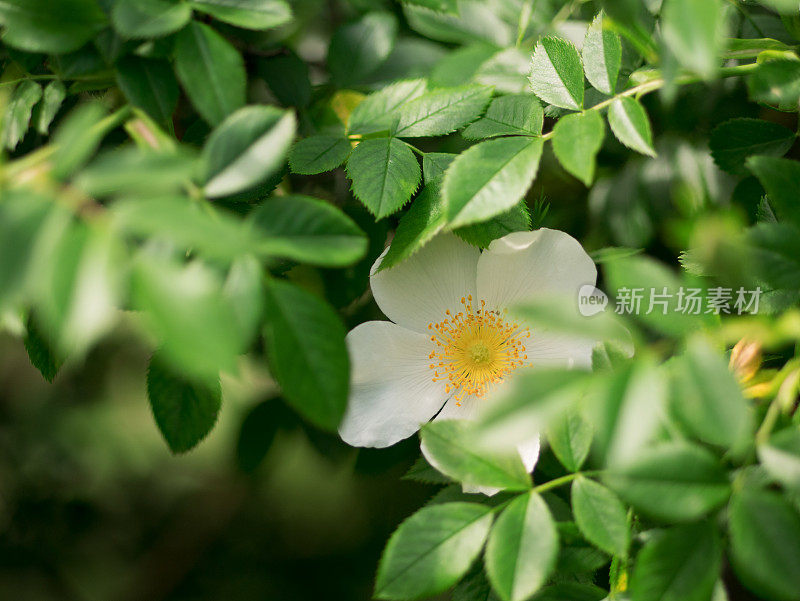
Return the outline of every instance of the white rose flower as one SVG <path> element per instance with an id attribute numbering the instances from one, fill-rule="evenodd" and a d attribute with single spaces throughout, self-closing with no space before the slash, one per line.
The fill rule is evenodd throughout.
<path id="1" fill-rule="evenodd" d="M 353 446 L 386 447 L 408 437 L 431 419 L 472 419 L 488 394 L 504 384 L 515 369 L 527 365 L 562 365 L 590 368 L 592 342 L 507 320 L 506 308 L 542 296 L 558 295 L 576 299 L 581 286 L 596 283 L 596 267 L 578 241 L 562 231 L 544 229 L 512 233 L 492 242 L 484 252 L 451 234 L 439 235 L 402 264 L 377 272 L 384 253 L 371 268 L 370 285 L 377 304 L 390 321 L 370 321 L 357 326 L 346 337 L 352 365 L 349 405 L 339 430 L 342 440 Z M 539 434 L 532 431 L 530 440 L 517 448 L 528 471 L 532 471 L 539 454 Z"/>

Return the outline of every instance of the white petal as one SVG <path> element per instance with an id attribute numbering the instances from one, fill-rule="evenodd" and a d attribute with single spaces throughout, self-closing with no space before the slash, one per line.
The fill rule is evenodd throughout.
<path id="1" fill-rule="evenodd" d="M 518 450 L 527 472 L 532 472 L 538 460 L 540 449 L 540 442 L 538 434 L 537 436 L 525 442 L 518 445 Z"/>
<path id="2" fill-rule="evenodd" d="M 432 346 L 427 336 L 384 321 L 372 321 L 361 324 L 349 333 L 346 340 L 351 360 L 351 391 L 345 416 L 339 428 L 340 437 L 351 446 L 387 447 L 412 435 L 441 408 L 446 399 L 443 382 L 433 383 L 429 355 Z"/>
<path id="3" fill-rule="evenodd" d="M 395 266 L 376 273 L 383 255 L 373 265 L 370 280 L 373 295 L 379 307 L 388 318 L 398 324 L 418 332 L 426 333 L 429 323 L 441 321 L 446 318 L 445 311 L 457 312 L 462 308 L 460 298 L 476 294 L 476 283 L 477 267 L 480 251 L 452 234 L 443 234 L 436 237 L 410 258 Z"/>
<path id="4" fill-rule="evenodd" d="M 525 339 L 525 352 L 531 365 L 546 367 L 560 367 L 586 369 L 591 369 L 592 363 L 592 350 L 596 341 L 588 338 L 581 338 L 559 332 L 549 332 L 546 325 L 540 326 L 534 322 L 531 326 L 530 337 Z"/>
<path id="5" fill-rule="evenodd" d="M 531 232 L 515 232 L 493 241 L 480 258 L 478 266 L 478 297 L 486 302 L 488 308 L 501 309 L 541 295 L 566 294 L 577 302 L 578 291 L 582 285 L 596 283 L 596 267 L 579 242 L 564 232 L 544 228 Z"/>

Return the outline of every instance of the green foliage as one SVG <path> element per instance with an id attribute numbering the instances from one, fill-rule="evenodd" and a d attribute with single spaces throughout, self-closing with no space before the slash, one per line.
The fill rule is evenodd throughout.
<path id="1" fill-rule="evenodd" d="M 216 19 L 238 27 L 256 30 L 266 30 L 287 24 L 292 18 L 292 10 L 289 4 L 283 0 L 191 0 L 191 6 L 196 10 L 210 15 Z"/>
<path id="2" fill-rule="evenodd" d="M 639 102 L 630 97 L 619 97 L 613 101 L 609 108 L 608 118 L 610 127 L 618 140 L 628 147 L 648 156 L 656 156 L 653 147 L 651 127 L 645 110 Z"/>
<path id="3" fill-rule="evenodd" d="M 604 94 L 611 95 L 615 94 L 622 58 L 622 45 L 618 34 L 611 30 L 607 24 L 607 19 L 600 12 L 596 17 L 587 31 L 582 50 L 582 56 L 586 77 L 593 87 Z"/>
<path id="4" fill-rule="evenodd" d="M 584 94 L 584 77 L 581 59 L 576 48 L 569 42 L 560 38 L 552 37 L 545 37 L 537 44 L 533 58 L 530 79 L 531 88 L 535 94 L 545 102 L 561 108 L 579 110 L 583 108 Z"/>
<path id="5" fill-rule="evenodd" d="M 566 170 L 589 186 L 593 182 L 596 165 L 596 156 L 600 149 L 605 135 L 605 127 L 602 119 L 596 110 L 570 114 L 559 120 L 553 130 L 553 150 L 561 164 Z"/>
<path id="6" fill-rule="evenodd" d="M 351 144 L 346 138 L 327 135 L 319 135 L 302 139 L 293 147 L 289 159 L 289 163 L 293 172 L 306 175 L 320 173 L 334 169 L 344 164 L 352 149 Z"/>
<path id="7" fill-rule="evenodd" d="M 695 2 L 691 0 L 665 0 L 662 21 L 664 41 L 669 51 L 682 66 L 706 78 L 713 77 L 718 67 L 718 56 L 724 42 L 725 8 L 721 0 L 710 0 L 703 2 Z"/>
<path id="8" fill-rule="evenodd" d="M 184 2 L 172 2 L 168 0 L 139 0 L 135 2 L 116 2 L 111 12 L 111 19 L 114 27 L 120 35 L 126 38 L 144 38 L 165 36 L 181 29 L 189 22 L 191 15 L 191 8 L 189 4 Z"/>
<path id="9" fill-rule="evenodd" d="M 482 114 L 489 102 L 492 90 L 484 86 L 473 85 L 453 88 L 444 88 L 427 92 L 402 105 L 398 112 L 398 121 L 394 129 L 395 136 L 404 137 L 440 136 L 454 131 L 473 121 Z"/>
<path id="10" fill-rule="evenodd" d="M 778 124 L 756 119 L 739 118 L 727 121 L 719 125 L 712 133 L 710 140 L 711 151 L 715 161 L 720 168 L 735 174 L 747 174 L 747 169 L 745 162 L 747 158 L 754 155 L 781 156 L 790 148 L 794 141 L 796 135 L 786 128 Z"/>
<path id="11" fill-rule="evenodd" d="M 600 484 L 585 478 L 579 478 L 573 481 L 571 490 L 572 506 L 576 523 L 585 537 L 599 548 L 615 556 L 626 557 L 629 544 L 629 530 L 626 510 L 615 494 Z"/>
<path id="12" fill-rule="evenodd" d="M 470 125 L 464 130 L 463 134 L 466 139 L 473 140 L 509 135 L 528 135 L 535 136 L 541 134 L 543 121 L 543 111 L 541 105 L 527 94 L 501 96 L 492 100 L 484 116 Z"/>
<path id="13" fill-rule="evenodd" d="M 573 411 L 561 416 L 552 423 L 547 433 L 548 442 L 555 455 L 565 468 L 571 472 L 577 472 L 587 458 L 591 445 L 593 432 L 591 423 L 586 420 L 581 413 Z"/>
<path id="14" fill-rule="evenodd" d="M 136 57 L 126 57 L 117 63 L 117 79 L 119 87 L 132 105 L 140 108 L 158 123 L 162 124 L 169 122 L 176 108 L 179 95 L 178 85 L 169 64 L 165 61 L 161 60 L 144 59 Z"/>
<path id="15" fill-rule="evenodd" d="M 387 13 L 369 13 L 356 21 L 338 29 L 330 40 L 327 63 L 333 80 L 341 87 L 361 82 L 364 78 L 374 72 L 388 57 L 394 45 L 397 32 L 397 23 L 395 17 Z"/>
<path id="16" fill-rule="evenodd" d="M 60 54 L 76 50 L 89 40 L 102 29 L 106 21 L 105 14 L 96 0 L 61 0 L 54 4 L 47 0 L 9 0 L 0 7 L 0 21 L 6 28 L 3 40 L 8 46 L 29 52 L 36 52 Z"/>

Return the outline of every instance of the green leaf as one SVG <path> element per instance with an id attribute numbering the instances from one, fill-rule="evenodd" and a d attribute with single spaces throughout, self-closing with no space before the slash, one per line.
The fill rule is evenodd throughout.
<path id="1" fill-rule="evenodd" d="M 98 101 L 79 106 L 63 119 L 54 133 L 52 139 L 55 150 L 51 161 L 53 166 L 53 176 L 58 179 L 65 179 L 86 163 L 96 151 L 104 137 L 115 124 L 108 119 L 103 119 L 106 113 L 105 109 Z"/>
<path id="2" fill-rule="evenodd" d="M 661 27 L 664 41 L 667 47 L 682 66 L 706 78 L 711 78 L 716 75 L 720 63 L 719 56 L 724 46 L 725 22 L 725 8 L 721 0 L 706 0 L 699 2 L 692 0 L 667 0 L 662 11 Z"/>
<path id="3" fill-rule="evenodd" d="M 573 481 L 571 492 L 572 507 L 576 523 L 587 540 L 601 549 L 616 557 L 626 557 L 630 540 L 630 536 L 626 510 L 616 495 L 608 489 L 595 481 L 581 477 Z"/>
<path id="4" fill-rule="evenodd" d="M 345 330 L 337 315 L 327 304 L 310 293 L 284 281 L 270 280 L 266 287 L 266 316 L 264 333 L 270 370 L 282 389 L 285 398 L 298 412 L 317 426 L 330 430 L 337 428 L 345 410 L 349 384 L 349 359 L 344 339 Z"/>
<path id="5" fill-rule="evenodd" d="M 191 17 L 191 9 L 189 5 L 181 0 L 120 0 L 115 3 L 111 12 L 112 24 L 121 36 L 128 38 L 152 38 L 164 36 L 175 32 L 184 27 L 189 21 Z"/>
<path id="6" fill-rule="evenodd" d="M 761 463 L 770 475 L 789 489 L 800 491 L 800 429 L 796 426 L 790 426 L 772 435 L 767 443 L 758 446 L 758 455 Z"/>
<path id="7" fill-rule="evenodd" d="M 611 474 L 605 479 L 607 484 L 625 500 L 646 515 L 669 522 L 680 522 L 698 519 L 725 502 L 730 493 L 730 485 L 725 473 L 711 454 L 701 447 L 684 443 L 665 443 L 641 452 L 639 456 L 623 468 Z"/>
<path id="8" fill-rule="evenodd" d="M 397 20 L 392 14 L 381 12 L 372 12 L 353 22 L 342 26 L 333 34 L 328 50 L 328 67 L 333 80 L 340 88 L 361 82 L 385 61 L 393 49 L 397 33 Z"/>
<path id="9" fill-rule="evenodd" d="M 544 38 L 537 44 L 533 57 L 530 81 L 532 91 L 545 102 L 558 107 L 575 110 L 583 109 L 584 89 L 584 76 L 580 57 L 576 48 L 571 42 L 557 37 L 548 36 Z"/>
<path id="10" fill-rule="evenodd" d="M 421 178 L 419 163 L 413 152 L 408 145 L 394 138 L 368 139 L 359 143 L 350 155 L 346 167 L 347 173 L 352 182 L 353 193 L 378 220 L 399 210 L 411 197 L 416 190 Z"/>
<path id="11" fill-rule="evenodd" d="M 797 112 L 800 98 L 800 61 L 785 59 L 776 59 L 767 61 L 760 65 L 758 70 L 754 71 L 747 79 L 748 90 L 751 100 L 764 103 L 784 111 Z"/>
<path id="12" fill-rule="evenodd" d="M 748 233 L 748 237 L 750 244 L 750 253 L 759 268 L 760 276 L 767 283 L 775 289 L 796 290 L 800 287 L 800 229 L 790 224 L 774 223 L 761 223 L 750 229 Z"/>
<path id="13" fill-rule="evenodd" d="M 292 149 L 289 158 L 289 164 L 292 172 L 307 175 L 320 173 L 334 169 L 344 163 L 352 149 L 350 141 L 346 138 L 340 136 L 324 135 L 315 135 L 298 141 Z"/>
<path id="14" fill-rule="evenodd" d="M 379 271 L 394 266 L 407 259 L 420 249 L 446 226 L 446 217 L 439 186 L 433 183 L 425 186 L 414 201 L 409 209 L 400 220 L 390 246 L 379 267 Z"/>
<path id="15" fill-rule="evenodd" d="M 3 42 L 8 46 L 29 52 L 60 54 L 77 50 L 102 29 L 106 21 L 105 14 L 96 0 L 60 0 L 54 4 L 53 0 L 4 0 L 0 5 L 0 24 L 4 25 Z"/>
<path id="16" fill-rule="evenodd" d="M 586 77 L 595 89 L 607 95 L 614 95 L 621 65 L 622 53 L 622 47 L 619 35 L 607 26 L 604 14 L 601 12 L 596 16 L 591 25 L 587 30 L 582 51 L 582 56 Z"/>
<path id="17" fill-rule="evenodd" d="M 512 452 L 507 455 L 495 455 L 476 448 L 474 442 L 469 435 L 469 424 L 460 420 L 438 420 L 425 425 L 421 430 L 421 447 L 424 455 L 437 470 L 452 478 L 472 487 L 488 487 L 509 490 L 528 490 L 531 486 L 531 480 L 518 452 Z"/>
<path id="18" fill-rule="evenodd" d="M 251 213 L 248 219 L 261 237 L 257 246 L 262 254 L 328 267 L 348 266 L 363 257 L 367 249 L 367 237 L 350 218 L 331 204 L 311 197 L 294 195 L 290 196 L 275 196 L 267 200 Z"/>
<path id="19" fill-rule="evenodd" d="M 142 109 L 159 124 L 171 124 L 173 114 L 176 108 L 179 95 L 179 89 L 172 70 L 168 62 L 164 60 L 143 59 L 135 56 L 131 56 L 121 59 L 116 66 L 117 83 L 130 103 Z"/>
<path id="20" fill-rule="evenodd" d="M 277 400 L 265 400 L 252 407 L 243 418 L 236 443 L 236 457 L 239 468 L 246 474 L 252 474 L 257 470 L 272 447 L 275 437 L 282 425 L 280 420 L 275 418 L 280 416 Z"/>
<path id="21" fill-rule="evenodd" d="M 286 50 L 282 55 L 272 56 L 257 60 L 256 65 L 258 75 L 265 80 L 271 91 L 284 106 L 291 106 L 304 107 L 309 104 L 312 93 L 308 67 L 306 63 L 290 50 Z"/>
<path id="22" fill-rule="evenodd" d="M 608 116 L 609 124 L 614 134 L 621 143 L 634 150 L 643 154 L 654 157 L 656 153 L 652 145 L 652 133 L 650 123 L 645 109 L 638 101 L 631 97 L 617 97 L 610 106 Z"/>
<path id="23" fill-rule="evenodd" d="M 559 542 L 555 523 L 545 502 L 537 493 L 530 492 L 518 496 L 503 510 L 492 529 L 487 545 L 485 559 L 486 570 L 493 588 L 504 601 L 523 601 L 530 598 L 544 583 L 554 568 L 558 556 Z"/>
<path id="24" fill-rule="evenodd" d="M 552 423 L 547 433 L 547 439 L 551 449 L 564 467 L 571 472 L 576 472 L 580 469 L 588 454 L 591 446 L 593 435 L 592 425 L 579 411 L 569 411 Z"/>
<path id="25" fill-rule="evenodd" d="M 492 94 L 492 88 L 475 84 L 451 88 L 440 88 L 426 93 L 400 106 L 399 113 L 399 120 L 394 133 L 399 137 L 441 136 L 453 132 L 479 117 L 487 107 Z"/>
<path id="26" fill-rule="evenodd" d="M 296 120 L 293 112 L 270 106 L 252 106 L 239 109 L 228 117 L 211 133 L 203 150 L 203 159 L 206 166 L 204 191 L 207 197 L 213 198 L 229 195 L 252 187 L 266 180 L 284 164 L 285 156 L 295 136 Z"/>
<path id="27" fill-rule="evenodd" d="M 673 395 L 672 410 L 690 429 L 697 437 L 705 442 L 731 448 L 737 453 L 752 437 L 753 421 L 748 404 L 725 360 L 700 338 L 689 342 L 686 353 L 678 359 L 673 371 Z"/>
<path id="28" fill-rule="evenodd" d="M 486 221 L 465 226 L 455 229 L 454 233 L 470 244 L 483 248 L 488 247 L 492 241 L 513 232 L 531 230 L 531 217 L 524 198 L 520 202 L 507 211 Z"/>
<path id="29" fill-rule="evenodd" d="M 776 492 L 747 488 L 743 488 L 732 497 L 729 512 L 729 521 L 731 550 L 730 557 L 738 576 L 746 586 L 768 600 L 787 601 L 796 599 L 800 586 L 800 518 L 794 508 Z"/>
<path id="30" fill-rule="evenodd" d="M 659 533 L 647 542 L 637 557 L 630 585 L 631 601 L 708 601 L 720 575 L 722 548 L 713 521 L 702 521 L 698 523 L 676 527 Z"/>
<path id="31" fill-rule="evenodd" d="M 744 161 L 752 155 L 781 156 L 794 144 L 795 135 L 792 131 L 776 123 L 758 119 L 738 118 L 723 122 L 713 130 L 710 139 L 710 147 L 713 158 L 718 166 L 728 172 L 739 175 L 746 175 L 748 171 Z"/>
<path id="32" fill-rule="evenodd" d="M 43 97 L 37 120 L 37 130 L 40 134 L 45 135 L 49 134 L 49 128 L 60 108 L 66 96 L 66 90 L 63 83 L 59 80 L 54 80 L 44 88 Z"/>
<path id="33" fill-rule="evenodd" d="M 55 351 L 52 344 L 43 334 L 33 319 L 29 319 L 26 329 L 26 333 L 23 342 L 27 353 L 32 365 L 40 372 L 42 376 L 47 382 L 52 383 L 58 373 L 63 362 L 63 359 Z"/>
<path id="34" fill-rule="evenodd" d="M 435 469 L 428 462 L 422 454 L 402 477 L 403 480 L 408 480 L 428 484 L 452 484 L 452 480 Z"/>
<path id="35" fill-rule="evenodd" d="M 458 581 L 467 571 L 480 552 L 492 524 L 492 513 L 489 507 L 477 504 L 460 502 L 439 504 L 423 508 L 402 523 L 389 539 L 379 565 L 375 588 L 375 598 L 392 600 L 413 599 L 430 596 L 443 592 Z"/>
<path id="36" fill-rule="evenodd" d="M 755 156 L 747 159 L 746 165 L 757 177 L 768 193 L 772 206 L 776 209 L 779 218 L 789 220 L 800 227 L 800 201 L 797 200 L 800 193 L 800 162 L 782 158 L 762 156 Z"/>
<path id="37" fill-rule="evenodd" d="M 535 178 L 541 156 L 543 144 L 541 138 L 514 137 L 490 140 L 477 144 L 458 156 L 447 171 L 442 185 L 450 227 L 458 227 L 486 220 L 510 209 L 523 198 Z"/>
<path id="38" fill-rule="evenodd" d="M 368 96 L 353 109 L 348 122 L 348 133 L 360 135 L 389 130 L 394 127 L 400 107 L 423 94 L 426 89 L 426 82 L 423 78 L 396 82 Z"/>
<path id="39" fill-rule="evenodd" d="M 605 133 L 605 129 L 602 118 L 597 111 L 586 111 L 567 115 L 558 120 L 553 130 L 553 150 L 561 165 L 570 173 L 582 181 L 588 188 L 591 184 L 594 178 L 596 163 L 596 156 L 602 145 Z"/>
<path id="40" fill-rule="evenodd" d="M 14 90 L 8 103 L 2 125 L 5 134 L 3 142 L 6 148 L 13 150 L 25 136 L 29 127 L 33 109 L 42 97 L 42 87 L 33 80 L 24 80 Z"/>
<path id="41" fill-rule="evenodd" d="M 541 135 L 543 120 L 543 110 L 538 100 L 530 95 L 526 94 L 515 94 L 496 98 L 492 100 L 484 116 L 470 125 L 463 131 L 463 135 L 466 139 L 475 140 L 507 135 Z"/>
<path id="42" fill-rule="evenodd" d="M 423 164 L 424 184 L 434 183 L 441 184 L 441 181 L 446 171 L 458 155 L 451 153 L 440 153 L 428 152 L 423 155 Z"/>
<path id="43" fill-rule="evenodd" d="M 201 23 L 193 22 L 177 34 L 175 46 L 175 71 L 182 85 L 193 105 L 205 120 L 212 125 L 217 125 L 230 114 L 245 104 L 246 76 L 242 57 L 232 45 L 210 27 Z"/>
<path id="44" fill-rule="evenodd" d="M 233 325 L 238 329 L 243 348 L 248 347 L 256 337 L 264 310 L 263 271 L 260 262 L 253 255 L 244 255 L 235 259 L 232 263 L 223 286 L 222 293 L 223 297 L 231 307 L 234 315 Z"/>
<path id="45" fill-rule="evenodd" d="M 288 3 L 283 0 L 191 0 L 191 6 L 196 10 L 206 13 L 219 20 L 241 28 L 256 30 L 264 30 L 279 27 L 291 21 L 292 17 L 292 10 Z"/>
<path id="46" fill-rule="evenodd" d="M 176 372 L 174 368 L 159 352 L 151 357 L 147 372 L 147 394 L 156 422 L 172 453 L 183 453 L 193 448 L 208 435 L 215 425 L 221 404 L 221 392 L 219 382 L 208 384 L 204 382 L 195 382 Z"/>

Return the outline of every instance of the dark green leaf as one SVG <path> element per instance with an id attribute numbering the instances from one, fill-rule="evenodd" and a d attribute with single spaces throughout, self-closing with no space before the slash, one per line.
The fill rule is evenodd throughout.
<path id="1" fill-rule="evenodd" d="M 252 473 L 257 469 L 270 449 L 280 425 L 278 406 L 277 400 L 270 400 L 259 403 L 250 409 L 243 419 L 239 432 L 236 448 L 236 456 L 239 467 L 244 473 Z"/>
<path id="2" fill-rule="evenodd" d="M 439 504 L 423 508 L 402 523 L 388 541 L 379 565 L 375 588 L 375 598 L 392 600 L 411 599 L 435 595 L 442 592 L 454 584 L 466 573 L 473 561 L 478 555 L 488 534 L 492 521 L 491 509 L 484 505 L 460 502 Z"/>
<path id="3" fill-rule="evenodd" d="M 534 53 L 530 81 L 532 91 L 546 103 L 568 109 L 579 110 L 583 108 L 584 90 L 584 76 L 580 57 L 576 48 L 572 43 L 561 38 L 547 36 L 542 39 L 537 45 Z"/>
<path id="4" fill-rule="evenodd" d="M 332 36 L 328 51 L 328 66 L 332 78 L 338 86 L 343 87 L 360 82 L 375 71 L 388 57 L 394 46 L 397 30 L 397 22 L 395 17 L 389 13 L 373 12 L 364 16 L 359 20 L 340 27 Z"/>
<path id="5" fill-rule="evenodd" d="M 207 436 L 215 425 L 221 404 L 221 392 L 219 382 L 212 384 L 191 381 L 176 371 L 163 356 L 156 352 L 151 358 L 147 373 L 147 394 L 156 422 L 172 453 L 182 453 L 191 449 Z"/>
<path id="6" fill-rule="evenodd" d="M 293 172 L 307 175 L 325 172 L 340 166 L 348 157 L 352 149 L 351 142 L 346 138 L 338 136 L 324 135 L 315 135 L 298 141 L 292 149 L 289 158 L 290 167 Z"/>
<path id="7" fill-rule="evenodd" d="M 593 180 L 596 166 L 596 156 L 602 145 L 605 133 L 605 129 L 602 118 L 597 111 L 582 112 L 567 115 L 558 120 L 553 130 L 553 150 L 561 165 L 570 173 L 582 181 L 586 186 L 590 186 Z"/>
<path id="8" fill-rule="evenodd" d="M 177 34 L 175 49 L 175 71 L 181 83 L 193 105 L 208 123 L 215 126 L 245 103 L 246 76 L 242 57 L 232 45 L 207 25 L 193 22 Z"/>
<path id="9" fill-rule="evenodd" d="M 111 19 L 114 27 L 123 37 L 132 38 L 150 38 L 164 36 L 177 31 L 185 26 L 191 18 L 191 9 L 189 5 L 181 0 L 120 0 L 115 3 L 111 13 Z"/>
<path id="10" fill-rule="evenodd" d="M 23 340 L 25 348 L 32 365 L 40 372 L 42 376 L 47 382 L 52 383 L 58 372 L 64 360 L 57 354 L 49 340 L 45 337 L 33 319 L 29 319 L 24 340 Z"/>
<path id="11" fill-rule="evenodd" d="M 346 169 L 351 180 L 354 195 L 379 219 L 396 212 L 410 199 L 419 184 L 421 176 L 419 164 L 412 150 L 403 142 L 394 138 L 382 138 L 361 141 L 355 148 L 348 159 Z"/>
<path id="12" fill-rule="evenodd" d="M 147 113 L 159 124 L 170 124 L 177 104 L 179 93 L 178 85 L 168 61 L 160 60 L 144 59 L 133 56 L 123 58 L 117 64 L 117 83 L 131 104 L 140 108 Z"/>
<path id="13" fill-rule="evenodd" d="M 761 279 L 776 289 L 793 290 L 800 288 L 800 229 L 790 224 L 770 223 L 761 223 L 750 229 L 748 238 L 751 244 L 751 255 L 759 267 Z"/>
<path id="14" fill-rule="evenodd" d="M 270 280 L 266 288 L 266 315 L 264 335 L 267 345 L 269 363 L 272 374 L 280 385 L 287 401 L 301 414 L 319 427 L 334 430 L 339 424 L 346 406 L 349 383 L 349 359 L 344 340 L 345 330 L 339 318 L 329 306 L 314 295 L 284 281 Z"/>
<path id="15" fill-rule="evenodd" d="M 493 99 L 484 116 L 470 125 L 464 130 L 463 135 L 466 139 L 474 140 L 507 135 L 541 135 L 543 119 L 543 110 L 538 100 L 530 95 L 526 94 L 515 94 L 500 97 Z"/>
<path id="16" fill-rule="evenodd" d="M 221 21 L 243 28 L 257 30 L 264 30 L 278 27 L 287 23 L 292 19 L 292 9 L 285 0 L 191 0 L 191 5 L 194 9 L 208 14 Z"/>
<path id="17" fill-rule="evenodd" d="M 622 45 L 618 34 L 610 29 L 602 12 L 595 17 L 587 31 L 582 50 L 582 56 L 586 77 L 595 89 L 607 95 L 614 95 L 621 65 L 622 53 Z"/>
<path id="18" fill-rule="evenodd" d="M 609 108 L 608 118 L 610 127 L 618 140 L 628 147 L 643 154 L 654 157 L 656 153 L 652 145 L 652 133 L 650 123 L 644 107 L 636 100 L 630 97 L 618 97 L 612 103 Z"/>
<path id="19" fill-rule="evenodd" d="M 258 74 L 263 78 L 273 93 L 284 106 L 293 106 L 304 107 L 309 104 L 311 97 L 311 86 L 309 78 L 308 65 L 292 52 L 288 50 L 287 54 L 265 58 L 257 61 L 256 65 Z"/>
<path id="20" fill-rule="evenodd" d="M 746 160 L 747 166 L 757 177 L 768 193 L 772 206 L 776 209 L 779 218 L 791 221 L 796 225 L 800 226 L 800 162 L 782 158 L 762 156 L 753 156 Z"/>
<path id="21" fill-rule="evenodd" d="M 746 159 L 752 155 L 781 156 L 790 148 L 795 139 L 795 134 L 790 130 L 776 123 L 757 119 L 737 118 L 725 122 L 716 127 L 713 131 L 710 138 L 710 149 L 715 161 L 719 167 L 731 173 L 742 175 L 749 173 L 744 163 Z"/>
<path id="22" fill-rule="evenodd" d="M 60 0 L 56 3 L 51 0 L 5 0 L 0 6 L 0 24 L 5 26 L 3 41 L 8 46 L 29 52 L 60 54 L 76 50 L 82 46 L 103 28 L 107 18 L 96 0 Z"/>
<path id="23" fill-rule="evenodd" d="M 576 523 L 587 540 L 601 549 L 617 557 L 626 557 L 630 540 L 630 536 L 626 511 L 624 506 L 613 492 L 593 480 L 581 477 L 573 481 L 571 492 L 572 507 Z"/>

